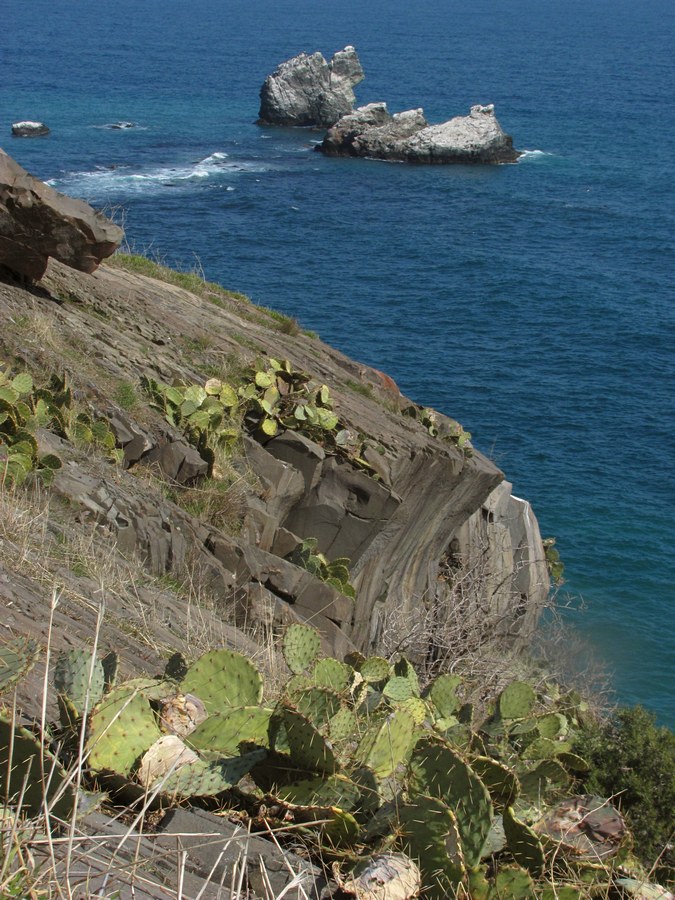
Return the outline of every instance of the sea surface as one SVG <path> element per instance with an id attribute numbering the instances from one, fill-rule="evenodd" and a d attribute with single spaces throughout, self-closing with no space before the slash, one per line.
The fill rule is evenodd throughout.
<path id="1" fill-rule="evenodd" d="M 589 644 L 588 650 L 612 669 L 619 702 L 644 704 L 675 727 L 675 476 L 675 250 L 675 76 L 675 5 L 665 0 L 463 0 L 343 0 L 339 3 L 293 0 L 118 0 L 114 5 L 63 0 L 0 0 L 0 134 L 4 148 L 35 175 L 122 218 L 131 249 L 203 274 L 295 317 L 329 343 L 395 377 L 403 392 L 456 418 L 473 433 L 475 444 L 503 468 L 518 494 L 532 501 L 544 535 L 555 535 L 566 567 L 565 593 L 586 612 L 567 613 Z M 432 123 L 466 112 L 474 103 L 495 103 L 498 119 L 525 155 L 517 164 L 499 167 L 416 167 L 372 161 L 326 159 L 314 151 L 319 133 L 256 126 L 259 87 L 278 63 L 304 50 L 329 55 L 348 44 L 357 47 L 367 78 L 357 89 L 358 103 L 386 99 L 392 112 L 421 105 Z M 11 139 L 10 123 L 24 119 L 44 120 L 53 131 L 44 139 Z M 120 120 L 137 123 L 124 131 L 103 127 Z"/>

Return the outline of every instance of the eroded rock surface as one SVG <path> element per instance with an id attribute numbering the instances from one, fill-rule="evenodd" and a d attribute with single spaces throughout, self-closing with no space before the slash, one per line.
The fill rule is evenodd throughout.
<path id="1" fill-rule="evenodd" d="M 92 273 L 104 258 L 108 257 L 119 247 L 124 235 L 121 229 L 84 202 L 65 196 L 32 176 L 0 149 L 0 265 L 16 274 L 37 282 L 44 274 L 50 256 L 80 271 Z"/>
<path id="2" fill-rule="evenodd" d="M 385 103 L 375 103 L 359 108 L 336 123 L 328 132 L 318 149 L 330 156 L 352 156 L 430 164 L 465 163 L 502 163 L 515 161 L 519 155 L 513 148 L 512 138 L 503 131 L 494 114 L 494 106 L 473 106 L 468 116 L 459 116 L 437 125 L 428 125 L 421 108 L 390 115 Z"/>
<path id="3" fill-rule="evenodd" d="M 346 46 L 342 51 L 338 51 L 328 64 L 320 51 L 312 54 L 302 53 L 280 64 L 274 72 L 266 78 L 260 92 L 261 102 L 258 121 L 263 124 L 328 127 L 353 110 L 355 99 L 353 88 L 364 79 L 364 74 L 356 50 L 351 46 Z"/>

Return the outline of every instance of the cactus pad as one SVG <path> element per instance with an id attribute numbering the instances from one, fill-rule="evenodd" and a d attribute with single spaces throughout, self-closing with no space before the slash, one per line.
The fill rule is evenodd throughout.
<path id="1" fill-rule="evenodd" d="M 402 676 L 393 676 L 387 682 L 382 690 L 383 696 L 392 701 L 398 702 L 415 697 L 414 686 L 412 682 L 407 678 Z"/>
<path id="2" fill-rule="evenodd" d="M 341 708 L 342 704 L 340 695 L 329 689 L 314 687 L 309 689 L 294 693 L 291 699 L 292 704 L 299 712 L 313 723 L 316 728 L 323 729 L 329 721 Z"/>
<path id="3" fill-rule="evenodd" d="M 312 680 L 316 686 L 328 688 L 339 693 L 344 693 L 349 691 L 353 683 L 355 673 L 353 668 L 347 664 L 331 658 L 326 658 L 317 661 L 312 672 Z"/>
<path id="4" fill-rule="evenodd" d="M 536 896 L 533 883 L 529 873 L 522 868 L 509 866 L 500 869 L 495 879 L 493 897 L 497 900 L 529 900 Z"/>
<path id="5" fill-rule="evenodd" d="M 365 681 L 374 684 L 387 680 L 391 673 L 391 666 L 384 658 L 373 656 L 365 660 L 361 665 L 359 671 Z"/>
<path id="6" fill-rule="evenodd" d="M 402 657 L 394 664 L 394 676 L 404 678 L 410 682 L 412 689 L 412 695 L 416 697 L 420 697 L 420 690 L 419 679 L 414 667 L 410 661 L 406 657 Z"/>
<path id="7" fill-rule="evenodd" d="M 251 743 L 264 747 L 269 747 L 269 728 L 273 710 L 255 706 L 246 706 L 233 708 L 210 716 L 189 735 L 189 744 L 199 750 L 217 751 L 225 755 L 237 755 L 240 751 L 240 743 Z"/>
<path id="8" fill-rule="evenodd" d="M 52 816 L 65 820 L 69 819 L 75 801 L 75 792 L 59 762 L 45 749 L 35 735 L 12 722 L 10 718 L 0 711 L 0 812 L 6 806 L 20 805 L 21 813 L 33 817 L 44 811 L 46 795 L 47 805 Z"/>
<path id="9" fill-rule="evenodd" d="M 286 804 L 302 807 L 317 807 L 322 808 L 337 807 L 344 810 L 350 811 L 356 808 L 359 803 L 361 792 L 361 788 L 345 776 L 340 774 L 324 777 L 320 776 L 285 785 L 277 790 L 277 799 Z"/>
<path id="10" fill-rule="evenodd" d="M 89 766 L 93 773 L 111 772 L 128 776 L 137 761 L 161 735 L 155 716 L 146 696 L 129 688 L 128 684 L 122 684 L 108 694 L 92 712 L 86 748 Z"/>
<path id="11" fill-rule="evenodd" d="M 331 741 L 337 743 L 341 743 L 358 738 L 358 721 L 355 713 L 350 709 L 346 707 L 342 707 L 331 719 L 329 723 L 328 734 Z"/>
<path id="12" fill-rule="evenodd" d="M 498 704 L 499 712 L 502 719 L 524 718 L 530 713 L 536 702 L 536 695 L 534 690 L 528 683 L 519 681 L 514 681 L 505 688 L 500 694 Z"/>
<path id="13" fill-rule="evenodd" d="M 38 645 L 34 640 L 26 638 L 18 638 L 7 643 L 0 647 L 0 694 L 10 689 L 29 672 L 37 660 L 39 653 Z"/>
<path id="14" fill-rule="evenodd" d="M 105 677 L 102 663 L 97 659 L 92 659 L 92 655 L 89 651 L 74 649 L 60 654 L 56 662 L 53 674 L 54 684 L 58 693 L 66 696 L 81 718 L 87 710 L 91 710 L 102 699 L 105 686 Z"/>
<path id="15" fill-rule="evenodd" d="M 309 720 L 294 710 L 284 709 L 280 712 L 291 761 L 299 769 L 330 774 L 334 773 L 338 767 L 335 757 L 331 748 L 320 733 Z"/>
<path id="16" fill-rule="evenodd" d="M 300 624 L 292 624 L 287 628 L 283 638 L 282 649 L 284 657 L 289 668 L 293 674 L 299 675 L 306 671 L 317 658 L 321 647 L 321 641 L 319 633 L 312 627 Z"/>
<path id="17" fill-rule="evenodd" d="M 507 807 L 503 814 L 503 823 L 508 850 L 519 865 L 528 870 L 534 877 L 538 877 L 544 872 L 544 852 L 540 840 L 533 830 L 525 823 L 519 820 L 511 807 Z"/>
<path id="18" fill-rule="evenodd" d="M 258 763 L 266 757 L 266 751 L 258 750 L 236 757 L 209 762 L 201 759 L 185 764 L 167 778 L 162 786 L 162 793 L 171 797 L 214 797 L 236 785 Z"/>
<path id="19" fill-rule="evenodd" d="M 461 704 L 460 700 L 457 696 L 457 689 L 462 685 L 462 680 L 459 676 L 450 674 L 442 674 L 433 682 L 426 692 L 437 711 L 439 717 L 443 719 L 454 717 Z"/>
<path id="20" fill-rule="evenodd" d="M 402 709 L 397 709 L 382 722 L 371 726 L 362 739 L 356 753 L 357 763 L 370 769 L 378 779 L 389 777 L 403 761 L 416 739 L 414 720 L 410 713 Z"/>
<path id="21" fill-rule="evenodd" d="M 467 864 L 473 866 L 478 864 L 491 826 L 493 811 L 489 793 L 475 772 L 456 751 L 445 745 L 425 741 L 414 751 L 410 765 L 411 787 L 417 793 L 438 797 L 451 807 L 455 813 Z"/>
<path id="22" fill-rule="evenodd" d="M 491 758 L 479 755 L 471 760 L 471 766 L 486 787 L 494 803 L 501 808 L 512 805 L 520 792 L 520 785 L 516 776 L 513 772 L 500 762 Z"/>
<path id="23" fill-rule="evenodd" d="M 243 655 L 230 650 L 221 649 L 208 652 L 202 656 L 190 667 L 181 684 L 181 692 L 195 694 L 204 704 L 209 713 L 215 713 L 229 706 L 258 705 L 262 698 L 263 687 L 262 678 L 255 666 Z"/>
<path id="24" fill-rule="evenodd" d="M 414 860 L 419 862 L 425 887 L 424 896 L 430 900 L 446 900 L 457 895 L 457 888 L 464 882 L 466 874 L 459 831 L 454 813 L 439 799 L 419 795 L 409 804 L 402 805 L 398 811 L 401 831 L 400 842 L 404 851 Z"/>

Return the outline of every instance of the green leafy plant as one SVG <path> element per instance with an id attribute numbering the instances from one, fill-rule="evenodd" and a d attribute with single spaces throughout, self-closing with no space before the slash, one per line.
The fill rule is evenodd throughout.
<path id="1" fill-rule="evenodd" d="M 556 539 L 551 537 L 542 540 L 545 553 L 545 559 L 550 577 L 557 588 L 564 583 L 564 565 L 561 560 L 559 552 L 555 547 Z"/>
<path id="2" fill-rule="evenodd" d="M 322 581 L 334 587 L 346 596 L 355 599 L 355 590 L 349 581 L 349 559 L 345 557 L 337 558 L 330 562 L 325 555 L 317 550 L 317 538 L 306 538 L 301 545 L 291 556 L 291 560 L 314 575 Z"/>
<path id="3" fill-rule="evenodd" d="M 473 453 L 473 446 L 471 442 L 471 434 L 467 431 L 456 421 L 445 416 L 441 416 L 432 408 L 410 405 L 403 410 L 402 414 L 419 421 L 432 437 L 437 437 L 453 444 L 463 451 L 465 457 L 471 457 Z"/>
<path id="4" fill-rule="evenodd" d="M 649 869 L 656 863 L 656 874 L 666 882 L 675 880 L 675 851 L 673 843 L 675 828 L 675 734 L 667 728 L 657 726 L 653 715 L 638 705 L 633 708 L 618 710 L 608 721 L 595 723 L 588 722 L 576 735 L 572 749 L 588 762 L 588 771 L 580 775 L 585 789 L 590 792 L 615 797 L 631 828 L 635 844 L 635 852 Z"/>

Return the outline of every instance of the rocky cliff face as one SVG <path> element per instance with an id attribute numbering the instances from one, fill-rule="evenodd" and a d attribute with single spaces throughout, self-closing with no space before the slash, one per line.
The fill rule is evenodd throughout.
<path id="1" fill-rule="evenodd" d="M 89 524 L 127 558 L 138 557 L 155 576 L 187 577 L 204 588 L 235 626 L 263 622 L 272 627 L 293 621 L 310 621 L 322 630 L 327 651 L 338 656 L 354 647 L 365 650 L 383 646 L 393 633 L 419 657 L 434 653 L 437 636 L 457 613 L 458 584 L 471 573 L 477 587 L 470 596 L 463 591 L 461 616 L 476 615 L 491 631 L 517 643 L 528 640 L 548 591 L 544 552 L 530 505 L 512 497 L 500 471 L 477 451 L 469 456 L 451 442 L 432 436 L 422 423 L 400 413 L 409 404 L 389 377 L 357 364 L 312 336 L 279 332 L 279 322 L 241 298 L 202 284 L 199 293 L 106 265 L 90 276 L 51 262 L 45 278 L 34 289 L 9 281 L 0 282 L 1 358 L 15 369 L 28 368 L 37 380 L 48 372 L 68 372 L 83 406 L 107 419 L 125 456 L 121 469 L 46 432 L 40 435 L 41 448 L 56 451 L 65 462 L 50 490 L 61 511 Z M 234 465 L 239 474 L 237 527 L 223 527 L 218 519 L 175 499 L 184 484 L 199 497 L 209 467 L 183 436 L 148 407 L 139 379 L 145 376 L 169 382 L 202 383 L 212 373 L 241 365 L 241 359 L 285 358 L 331 389 L 340 418 L 363 437 L 368 467 L 357 468 L 297 431 L 286 430 L 273 437 L 244 436 Z M 4 620 L 17 633 L 45 628 L 50 586 L 20 582 L 9 577 L 0 592 Z M 348 557 L 355 601 L 291 560 L 308 537 L 327 558 Z M 172 631 L 174 646 L 189 648 L 189 610 L 174 608 L 158 630 L 157 646 L 166 646 Z M 64 609 L 55 647 L 82 640 L 82 624 L 69 623 Z M 103 644 L 119 645 L 113 618 L 104 628 Z M 123 387 L 139 399 L 132 407 L 119 405 Z M 126 659 L 129 667 L 138 667 L 132 643 Z"/>

